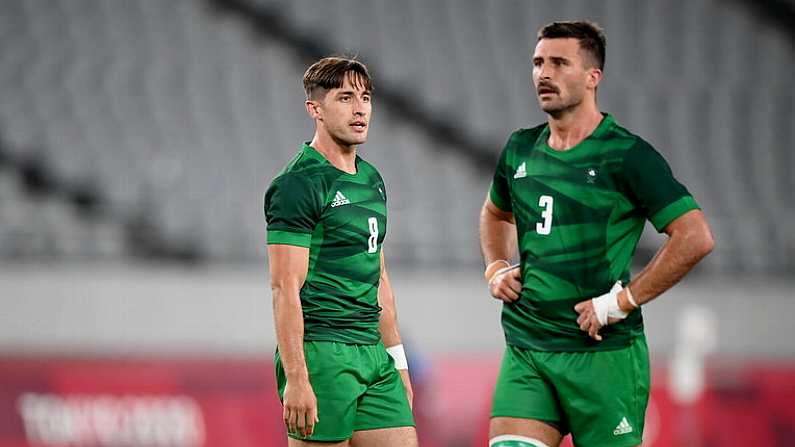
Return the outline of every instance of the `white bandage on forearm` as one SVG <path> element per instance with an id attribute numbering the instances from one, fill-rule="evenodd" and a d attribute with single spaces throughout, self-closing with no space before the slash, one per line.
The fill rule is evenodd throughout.
<path id="1" fill-rule="evenodd" d="M 618 294 L 622 289 L 620 281 L 614 284 L 614 285 L 608 293 L 592 299 L 596 315 L 599 322 L 602 326 L 608 325 L 608 319 L 611 318 L 623 319 L 627 317 L 628 313 L 620 309 L 618 302 Z"/>
<path id="2" fill-rule="evenodd" d="M 386 348 L 387 353 L 393 358 L 395 364 L 395 368 L 399 370 L 408 370 L 408 364 L 403 345 L 399 344 L 388 348 Z"/>

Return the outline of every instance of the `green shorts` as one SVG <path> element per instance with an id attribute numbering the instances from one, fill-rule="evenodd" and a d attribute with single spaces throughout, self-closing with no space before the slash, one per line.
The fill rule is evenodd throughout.
<path id="1" fill-rule="evenodd" d="M 310 380 L 318 402 L 318 421 L 312 435 L 304 438 L 297 435 L 289 434 L 292 438 L 316 441 L 339 441 L 350 439 L 354 431 L 407 426 L 415 425 L 402 380 L 394 365 L 394 361 L 387 353 L 382 343 L 371 345 L 359 345 L 320 341 L 304 341 L 304 352 Z M 274 358 L 279 397 L 283 399 L 286 380 L 278 350 Z"/>
<path id="2" fill-rule="evenodd" d="M 641 444 L 650 387 L 650 369 L 645 335 L 635 338 L 629 347 L 617 350 L 594 352 L 547 352 L 527 350 L 510 345 L 506 347 L 494 394 L 492 417 L 510 417 L 540 420 L 556 427 L 565 435 L 570 432 L 576 445 L 580 447 L 608 446 L 613 447 L 636 446 Z"/>

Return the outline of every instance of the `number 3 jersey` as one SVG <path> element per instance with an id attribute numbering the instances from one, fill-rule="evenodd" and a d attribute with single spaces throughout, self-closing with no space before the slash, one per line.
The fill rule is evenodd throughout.
<path id="1" fill-rule="evenodd" d="M 305 282 L 300 291 L 304 320 L 304 340 L 333 341 L 356 344 L 375 344 L 381 339 L 378 328 L 380 309 L 377 297 L 381 268 L 380 260 L 381 246 L 386 230 L 386 199 L 384 183 L 380 175 L 374 167 L 357 156 L 356 161 L 356 174 L 349 174 L 336 168 L 322 155 L 306 143 L 303 148 L 272 182 L 265 195 L 264 208 L 267 225 L 267 243 L 305 247 L 309 249 L 309 265 Z"/>
<path id="2" fill-rule="evenodd" d="M 512 134 L 501 155 L 490 190 L 490 199 L 501 210 L 513 213 L 516 224 L 523 286 L 520 300 L 503 306 L 502 323 L 507 343 L 528 349 L 547 351 L 588 351 L 618 349 L 629 346 L 633 338 L 644 331 L 641 312 L 639 308 L 619 323 L 602 328 L 603 341 L 595 342 L 579 329 L 574 307 L 578 302 L 607 293 L 616 281 L 629 282 L 631 261 L 647 218 L 660 233 L 676 218 L 699 207 L 686 188 L 675 179 L 666 161 L 651 145 L 618 125 L 611 115 L 606 115 L 591 135 L 576 146 L 564 151 L 556 151 L 547 145 L 550 132 L 547 124 L 530 129 L 521 129 Z"/>

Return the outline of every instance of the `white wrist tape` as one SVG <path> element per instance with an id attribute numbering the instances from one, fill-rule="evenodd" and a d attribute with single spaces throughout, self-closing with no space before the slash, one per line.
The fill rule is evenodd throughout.
<path id="1" fill-rule="evenodd" d="M 623 319 L 627 317 L 628 313 L 621 310 L 618 304 L 618 294 L 622 289 L 620 281 L 614 284 L 614 285 L 608 293 L 592 299 L 598 321 L 603 326 L 608 325 L 608 318 L 612 318 Z"/>
<path id="2" fill-rule="evenodd" d="M 490 287 L 495 281 L 499 276 L 507 273 L 518 268 L 520 268 L 520 264 L 518 263 L 516 264 L 507 266 L 496 271 L 491 277 L 488 282 L 488 286 Z"/>
<path id="3" fill-rule="evenodd" d="M 509 267 L 510 263 L 506 260 L 499 259 L 501 260 L 496 260 L 492 262 L 488 265 L 484 271 L 485 278 L 489 284 L 502 268 Z M 503 265 L 505 267 L 499 267 L 499 265 Z"/>
<path id="4" fill-rule="evenodd" d="M 399 344 L 388 348 L 386 348 L 387 353 L 394 359 L 395 368 L 399 370 L 408 370 L 408 364 L 403 345 Z"/>

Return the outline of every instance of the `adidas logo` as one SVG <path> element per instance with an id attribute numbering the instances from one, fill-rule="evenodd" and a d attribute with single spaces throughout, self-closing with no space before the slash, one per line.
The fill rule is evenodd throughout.
<path id="1" fill-rule="evenodd" d="M 331 204 L 331 207 L 335 207 L 343 205 L 350 204 L 350 200 L 348 199 L 338 190 L 335 195 L 334 199 Z"/>
<path id="2" fill-rule="evenodd" d="M 623 417 L 621 421 L 615 429 L 614 428 L 613 434 L 616 436 L 627 434 L 632 432 L 633 430 L 632 426 L 629 423 L 626 417 Z"/>
<path id="3" fill-rule="evenodd" d="M 514 179 L 516 179 L 523 178 L 527 176 L 526 169 L 526 162 L 522 162 L 517 168 L 517 169 L 514 175 Z"/>

